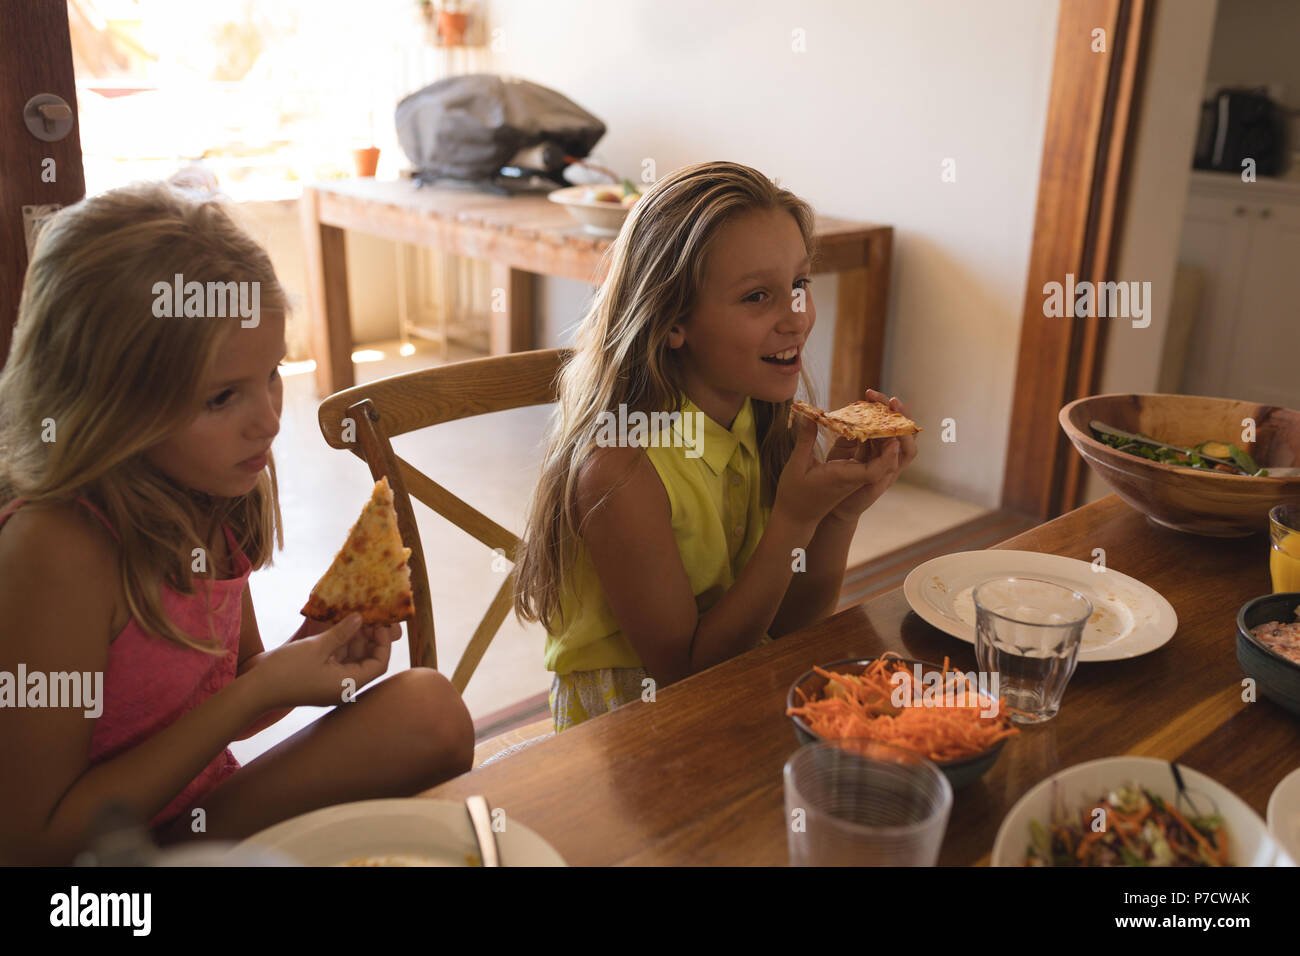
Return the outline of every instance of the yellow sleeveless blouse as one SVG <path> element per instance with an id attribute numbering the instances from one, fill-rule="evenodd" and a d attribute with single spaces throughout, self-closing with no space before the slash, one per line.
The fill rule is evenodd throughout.
<path id="1" fill-rule="evenodd" d="M 755 420 L 751 401 L 748 397 L 729 430 L 711 419 L 687 398 L 680 419 L 647 432 L 646 453 L 661 479 L 670 503 L 672 531 L 701 615 L 717 602 L 752 556 L 767 524 L 771 509 L 760 503 L 761 480 Z M 562 587 L 563 630 L 546 635 L 545 667 L 559 675 L 613 668 L 640 668 L 643 664 L 625 637 L 606 600 L 588 550 L 579 540 L 571 577 Z"/>

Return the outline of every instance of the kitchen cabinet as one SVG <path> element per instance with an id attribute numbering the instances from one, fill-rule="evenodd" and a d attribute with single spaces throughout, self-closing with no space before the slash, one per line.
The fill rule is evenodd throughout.
<path id="1" fill-rule="evenodd" d="M 1204 272 L 1205 284 L 1181 381 L 1181 392 L 1236 398 L 1300 408 L 1300 222 L 1300 180 L 1271 180 L 1243 183 L 1236 175 L 1193 173 L 1180 248 L 1180 264 L 1196 266 Z"/>

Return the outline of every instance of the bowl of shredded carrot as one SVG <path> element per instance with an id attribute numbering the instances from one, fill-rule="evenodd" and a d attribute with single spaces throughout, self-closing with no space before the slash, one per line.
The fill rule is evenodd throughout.
<path id="1" fill-rule="evenodd" d="M 823 667 L 815 666 L 792 685 L 787 696 L 787 711 L 800 744 L 850 738 L 877 740 L 918 753 L 933 761 L 956 789 L 976 781 L 993 766 L 1008 738 L 1018 735 L 1004 700 L 997 701 L 996 715 L 991 713 L 993 701 L 974 687 L 967 676 L 950 667 L 947 659 L 940 665 L 888 655 L 881 658 L 836 661 Z M 925 679 L 923 685 L 916 682 L 917 666 Z M 912 680 L 902 681 L 899 674 L 906 674 Z"/>

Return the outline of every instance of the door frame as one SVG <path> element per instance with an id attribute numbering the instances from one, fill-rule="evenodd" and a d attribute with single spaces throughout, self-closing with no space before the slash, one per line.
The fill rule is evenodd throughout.
<path id="1" fill-rule="evenodd" d="M 0 196 L 0 368 L 6 363 L 28 262 L 23 206 L 57 204 L 65 207 L 80 201 L 85 195 L 76 87 L 67 6 L 66 2 L 32 2 L 28 0 L 0 0 L 0 22 L 4 23 L 4 56 L 0 58 L 0 116 L 5 117 L 0 129 Z M 55 93 L 68 103 L 72 110 L 73 126 L 64 139 L 54 142 L 39 141 L 22 122 L 23 105 L 38 93 Z M 49 181 L 48 160 L 52 158 L 54 181 Z"/>
<path id="2" fill-rule="evenodd" d="M 1001 503 L 1003 507 L 1046 519 L 1080 506 L 1084 493 L 1084 467 L 1057 422 L 1060 408 L 1072 400 L 1098 392 L 1106 341 L 1106 323 L 1102 318 L 1046 317 L 1044 288 L 1047 282 L 1065 283 L 1066 274 L 1096 283 L 1113 278 L 1137 125 L 1144 68 L 1149 55 L 1156 0 L 1061 0 L 1029 269 L 1027 277 Z M 1096 29 L 1104 30 L 1105 52 L 1093 52 Z"/>

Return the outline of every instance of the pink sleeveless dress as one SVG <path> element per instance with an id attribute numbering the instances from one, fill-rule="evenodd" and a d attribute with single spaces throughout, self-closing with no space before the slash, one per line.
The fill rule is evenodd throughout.
<path id="1" fill-rule="evenodd" d="M 229 653 L 219 655 L 208 654 L 144 632 L 134 616 L 111 643 L 104 678 L 102 711 L 93 731 L 89 759 L 93 766 L 155 735 L 235 679 L 237 669 L 243 593 L 252 568 L 228 527 L 222 526 L 237 576 L 212 582 L 195 580 L 196 593 L 187 597 L 164 585 L 162 591 L 163 608 L 171 621 L 192 638 L 205 642 L 211 639 L 208 609 L 211 605 L 211 626 Z M 149 823 L 154 828 L 167 823 L 195 804 L 241 766 L 227 747 Z M 17 498 L 0 510 L 0 528 L 24 500 Z M 105 517 L 89 500 L 79 499 L 116 537 L 119 536 Z"/>

